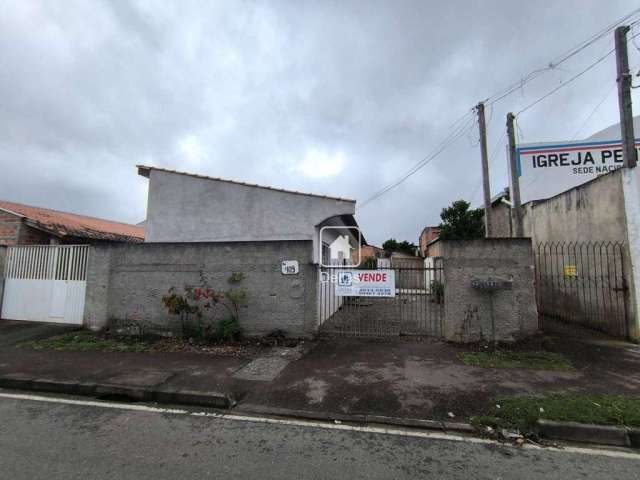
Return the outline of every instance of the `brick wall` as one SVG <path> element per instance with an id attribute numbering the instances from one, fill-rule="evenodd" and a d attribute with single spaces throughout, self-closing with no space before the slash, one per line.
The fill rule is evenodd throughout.
<path id="1" fill-rule="evenodd" d="M 16 245 L 42 244 L 46 245 L 50 243 L 51 235 L 23 223 L 23 218 L 5 211 L 0 211 L 0 245 L 10 246 Z"/>
<path id="2" fill-rule="evenodd" d="M 12 245 L 16 244 L 20 227 L 22 221 L 21 217 L 2 211 L 0 211 L 0 245 Z"/>
<path id="3" fill-rule="evenodd" d="M 429 251 L 428 243 L 438 237 L 440 233 L 440 227 L 425 227 L 421 233 L 419 239 L 419 246 L 420 254 L 424 257 L 430 256 L 434 256 Z"/>
<path id="4" fill-rule="evenodd" d="M 530 239 L 487 239 L 463 241 L 440 241 L 443 259 L 445 290 L 445 318 L 444 333 L 447 340 L 466 343 L 482 340 L 494 340 L 503 341 L 513 341 L 535 333 L 538 327 L 538 318 L 535 297 L 533 250 Z M 489 278 L 510 281 L 512 288 L 496 290 L 492 293 L 472 287 L 472 281 L 476 279 L 485 280 Z"/>
<path id="5" fill-rule="evenodd" d="M 18 245 L 49 245 L 51 241 L 52 235 L 27 225 L 23 224 L 20 229 L 18 240 Z"/>
<path id="6" fill-rule="evenodd" d="M 212 288 L 223 291 L 230 288 L 227 280 L 232 273 L 241 272 L 245 279 L 238 285 L 248 291 L 248 304 L 240 312 L 240 324 L 247 335 L 264 335 L 276 329 L 285 330 L 290 336 L 308 336 L 315 330 L 317 321 L 317 271 L 312 262 L 312 241 L 271 241 L 264 242 L 202 243 L 158 243 L 97 245 L 92 248 L 88 269 L 87 290 L 85 305 L 85 325 L 93 329 L 103 328 L 110 321 L 138 322 L 162 329 L 175 330 L 180 319 L 167 313 L 161 299 L 172 286 L 182 290 L 185 284 L 199 286 L 201 272 L 206 275 Z M 298 260 L 300 267 L 299 275 L 282 275 L 280 263 L 284 260 Z"/>

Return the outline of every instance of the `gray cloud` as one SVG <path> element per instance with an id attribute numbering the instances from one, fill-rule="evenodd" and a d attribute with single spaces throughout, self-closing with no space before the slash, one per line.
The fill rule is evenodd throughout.
<path id="1" fill-rule="evenodd" d="M 144 218 L 147 182 L 136 175 L 134 164 L 146 163 L 212 175 L 363 200 L 392 181 L 435 148 L 448 131 L 447 127 L 484 97 L 509 84 L 634 8 L 634 1 L 575 1 L 559 2 L 358 2 L 169 2 L 6 2 L 0 21 L 0 155 L 0 198 L 133 222 Z M 368 239 L 379 243 L 390 236 L 415 241 L 423 225 L 438 223 L 440 209 L 458 197 L 481 202 L 478 136 L 474 129 L 425 168 L 379 200 L 357 212 Z M 524 142 L 570 139 L 615 81 L 613 56 L 570 86 L 524 114 L 519 121 Z M 502 102 L 489 112 L 489 146 L 497 148 L 491 171 L 494 192 L 508 183 L 502 135 L 506 111 L 516 111 L 584 67 L 613 45 L 608 38 Z M 614 92 L 583 128 L 583 137 L 616 121 L 617 107 Z M 338 175 L 318 176 L 322 162 L 331 162 Z M 640 68 L 640 55 L 631 47 L 632 66 Z"/>

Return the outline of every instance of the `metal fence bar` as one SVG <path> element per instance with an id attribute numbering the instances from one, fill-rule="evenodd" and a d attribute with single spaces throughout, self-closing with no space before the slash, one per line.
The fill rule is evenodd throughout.
<path id="1" fill-rule="evenodd" d="M 534 249 L 534 261 L 537 290 L 536 295 L 539 311 L 543 318 L 543 329 L 545 316 L 569 325 L 573 325 L 576 329 L 585 327 L 600 330 L 616 336 L 627 337 L 627 327 L 624 270 L 624 244 L 620 242 L 540 242 Z"/>
<path id="2" fill-rule="evenodd" d="M 320 333 L 335 335 L 366 336 L 386 336 L 409 335 L 442 336 L 443 311 L 442 298 L 434 293 L 433 285 L 427 285 L 427 278 L 431 279 L 431 283 L 442 282 L 442 266 L 439 262 L 437 266 L 420 268 L 403 266 L 380 267 L 376 270 L 394 271 L 396 279 L 396 297 L 336 297 L 335 292 L 335 285 L 322 282 L 329 275 L 336 275 L 339 269 L 319 267 L 319 327 Z"/>

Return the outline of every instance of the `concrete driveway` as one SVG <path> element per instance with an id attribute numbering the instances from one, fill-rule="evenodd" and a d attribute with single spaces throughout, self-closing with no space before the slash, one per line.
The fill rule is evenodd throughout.
<path id="1" fill-rule="evenodd" d="M 50 337 L 56 335 L 62 334 L 79 329 L 79 326 L 23 321 L 5 320 L 0 318 L 0 347 L 8 347 L 20 342 Z"/>

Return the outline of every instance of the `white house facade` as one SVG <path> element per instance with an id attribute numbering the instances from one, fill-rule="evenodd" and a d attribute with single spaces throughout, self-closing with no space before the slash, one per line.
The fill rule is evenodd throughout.
<path id="1" fill-rule="evenodd" d="M 254 241 L 313 240 L 313 262 L 319 263 L 322 250 L 318 239 L 322 226 L 358 227 L 354 218 L 355 200 L 299 192 L 192 174 L 148 166 L 138 166 L 138 174 L 149 179 L 147 214 L 145 225 L 145 242 L 231 242 Z M 339 229 L 326 231 L 322 243 L 328 245 L 341 233 Z"/>

